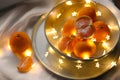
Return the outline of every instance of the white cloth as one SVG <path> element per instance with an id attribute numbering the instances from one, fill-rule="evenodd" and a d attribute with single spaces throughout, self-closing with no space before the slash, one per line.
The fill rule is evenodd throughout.
<path id="1" fill-rule="evenodd" d="M 13 54 L 9 49 L 7 45 L 8 45 L 8 41 L 7 36 L 9 36 L 12 32 L 17 31 L 27 31 L 28 27 L 32 28 L 33 26 L 40 17 L 41 15 L 50 11 L 53 7 L 56 1 L 54 0 L 28 0 L 24 2 L 15 6 L 13 7 L 15 8 L 10 9 L 4 14 L 0 17 L 0 80 L 33 80 L 68 80 L 55 75 L 48 71 L 34 58 L 34 62 L 35 66 L 27 73 L 20 73 L 18 72 L 16 67 L 17 67 L 19 61 Z M 119 59 L 119 64 L 116 68 L 109 72 L 105 74 L 100 77 L 99 77 L 94 80 L 119 80 L 120 78 L 120 61 Z M 107 0 L 95 0 L 105 5 L 103 2 Z M 109 2 L 107 3 L 112 5 L 114 4 L 109 1 L 106 2 Z M 119 11 L 116 7 L 112 7 L 116 9 L 115 10 Z M 31 31 L 29 31 L 29 35 L 31 36 Z M 120 17 L 120 16 L 115 15 L 117 16 L 115 17 Z M 107 7 L 109 7 L 108 5 Z"/>

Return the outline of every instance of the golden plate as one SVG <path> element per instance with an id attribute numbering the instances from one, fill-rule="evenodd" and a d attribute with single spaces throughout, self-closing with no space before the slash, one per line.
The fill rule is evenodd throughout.
<path id="1" fill-rule="evenodd" d="M 119 51 L 118 47 L 120 47 L 119 44 L 119 42 L 117 46 L 116 47 L 117 42 L 119 39 L 119 32 L 118 23 L 116 19 L 112 13 L 110 12 L 109 14 L 107 13 L 108 9 L 106 8 L 104 8 L 101 6 L 102 5 L 97 3 L 100 11 L 101 10 L 103 11 L 101 12 L 108 14 L 103 16 L 105 17 L 109 17 L 109 21 L 108 18 L 105 18 L 105 21 L 110 25 L 115 26 L 116 32 L 113 34 L 115 35 L 112 41 L 115 44 L 111 47 L 113 48 L 109 54 L 99 58 L 98 59 L 81 61 L 82 60 L 72 60 L 65 57 L 54 50 L 53 49 L 49 44 L 47 39 L 46 38 L 45 32 L 44 28 L 46 19 L 43 19 L 47 16 L 42 16 L 38 22 L 35 26 L 34 28 L 32 37 L 33 41 L 33 49 L 38 59 L 47 69 L 56 74 L 63 77 L 73 79 L 87 79 L 94 78 L 101 75 L 102 74 L 109 70 L 117 64 L 117 61 L 119 57 Z M 114 41 L 115 39 L 115 43 Z"/>

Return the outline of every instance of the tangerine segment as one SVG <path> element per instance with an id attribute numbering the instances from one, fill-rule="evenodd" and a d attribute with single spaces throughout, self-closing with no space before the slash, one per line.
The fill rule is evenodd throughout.
<path id="1" fill-rule="evenodd" d="M 90 40 L 84 40 L 86 39 L 82 40 L 76 43 L 74 47 L 74 50 L 73 50 L 76 57 L 83 59 L 88 59 L 94 55 L 96 51 L 96 46 L 94 42 Z"/>
<path id="2" fill-rule="evenodd" d="M 30 70 L 33 63 L 32 57 L 28 56 L 26 57 L 25 57 L 22 59 L 21 60 L 17 67 L 18 71 L 21 72 L 28 72 Z"/>
<path id="3" fill-rule="evenodd" d="M 96 32 L 95 32 L 93 37 L 96 39 L 96 42 L 101 42 L 109 40 L 107 37 L 108 36 L 110 36 L 110 30 L 108 26 L 105 22 L 101 21 L 95 21 L 97 22 L 93 22 L 95 23 L 93 24 L 96 30 Z"/>
<path id="4" fill-rule="evenodd" d="M 10 40 L 10 46 L 14 54 L 19 58 L 23 58 L 24 56 L 24 51 L 28 50 L 26 49 L 31 49 L 32 48 L 31 41 L 28 35 L 24 32 L 15 32 L 11 35 Z"/>
<path id="5" fill-rule="evenodd" d="M 90 17 L 91 17 L 93 22 L 96 21 L 96 12 L 94 7 L 82 7 L 78 12 L 77 18 L 78 16 L 78 18 L 84 15 L 86 15 Z"/>
<path id="6" fill-rule="evenodd" d="M 67 20 L 64 25 L 63 27 L 62 34 L 64 36 L 69 36 L 77 34 L 76 33 L 75 24 L 75 20 L 73 19 L 69 19 L 71 20 Z"/>

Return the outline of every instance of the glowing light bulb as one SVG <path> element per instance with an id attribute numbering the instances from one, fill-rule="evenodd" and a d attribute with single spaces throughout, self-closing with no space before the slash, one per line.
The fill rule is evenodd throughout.
<path id="1" fill-rule="evenodd" d="M 104 55 L 107 53 L 105 49 L 103 52 L 103 56 Z"/>
<path id="2" fill-rule="evenodd" d="M 60 13 L 57 15 L 57 19 L 63 14 Z"/>
<path id="3" fill-rule="evenodd" d="M 59 63 L 62 64 L 64 63 L 62 59 L 59 59 Z"/>
<path id="4" fill-rule="evenodd" d="M 2 49 L 0 49 L 0 57 L 2 57 L 2 53 L 3 53 Z"/>
<path id="5" fill-rule="evenodd" d="M 91 0 L 85 0 L 86 4 L 85 3 L 85 7 L 90 7 L 91 6 L 90 2 L 91 4 Z"/>
<path id="6" fill-rule="evenodd" d="M 81 64 L 77 64 L 76 66 L 78 69 L 82 68 L 82 65 Z"/>
<path id="7" fill-rule="evenodd" d="M 112 67 L 113 66 L 117 66 L 117 63 L 115 62 L 111 62 Z"/>
<path id="8" fill-rule="evenodd" d="M 84 52 L 81 57 L 84 59 L 89 59 L 90 57 L 90 53 L 88 52 Z"/>
<path id="9" fill-rule="evenodd" d="M 100 65 L 98 61 L 95 66 L 98 68 L 100 67 Z"/>
<path id="10" fill-rule="evenodd" d="M 45 55 L 45 57 L 47 57 L 49 53 L 50 52 L 46 52 Z"/>
<path id="11" fill-rule="evenodd" d="M 102 45 L 106 50 L 107 50 L 111 49 L 109 47 L 109 43 L 105 42 L 103 42 Z"/>
<path id="12" fill-rule="evenodd" d="M 101 11 L 97 11 L 96 14 L 97 16 L 101 16 L 102 14 L 102 12 Z"/>
<path id="13" fill-rule="evenodd" d="M 90 4 L 91 2 L 91 0 L 85 0 L 87 4 Z"/>
<path id="14" fill-rule="evenodd" d="M 75 12 L 72 12 L 72 16 L 77 16 L 77 12 L 73 11 Z"/>
<path id="15" fill-rule="evenodd" d="M 72 2 L 71 1 L 67 1 L 66 4 L 68 5 L 72 5 Z"/>
<path id="16" fill-rule="evenodd" d="M 79 60 L 75 61 L 78 63 L 82 63 L 83 62 Z"/>
<path id="17" fill-rule="evenodd" d="M 107 35 L 106 38 L 106 40 L 110 40 L 110 35 Z"/>
<path id="18" fill-rule="evenodd" d="M 27 49 L 24 53 L 24 56 L 32 56 L 32 50 L 31 49 Z"/>

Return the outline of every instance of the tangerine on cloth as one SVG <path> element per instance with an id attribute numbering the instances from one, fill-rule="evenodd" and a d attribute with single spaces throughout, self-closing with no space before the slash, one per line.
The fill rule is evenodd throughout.
<path id="1" fill-rule="evenodd" d="M 44 68 L 39 61 L 38 62 L 35 56 L 34 59 L 34 65 L 32 69 L 27 73 L 21 74 L 23 73 L 19 73 L 17 69 L 17 64 L 18 66 L 19 61 L 12 53 L 12 52 L 9 48 L 8 44 L 9 36 L 10 36 L 12 32 L 17 31 L 26 31 L 29 35 L 31 38 L 32 31 L 31 31 L 34 25 L 40 17 L 42 14 L 47 13 L 53 8 L 55 4 L 58 4 L 58 1 L 62 1 L 60 0 L 25 0 L 24 2 L 17 4 L 13 6 L 7 10 L 2 14 L 0 16 L 0 80 L 35 80 L 69 80 L 71 79 L 66 79 L 58 76 L 54 74 L 53 74 Z M 115 68 L 103 75 L 95 79 L 91 79 L 94 80 L 119 80 L 120 78 L 120 58 L 119 60 L 119 64 Z M 115 12 L 116 11 L 120 11 L 114 6 L 114 5 L 111 1 L 107 0 L 96 0 L 94 1 L 99 2 L 104 5 L 108 4 L 108 8 Z M 120 16 L 116 15 L 115 15 L 119 20 L 120 18 Z M 109 6 L 112 5 L 115 7 L 113 7 Z M 29 28 L 30 30 L 27 29 Z"/>

